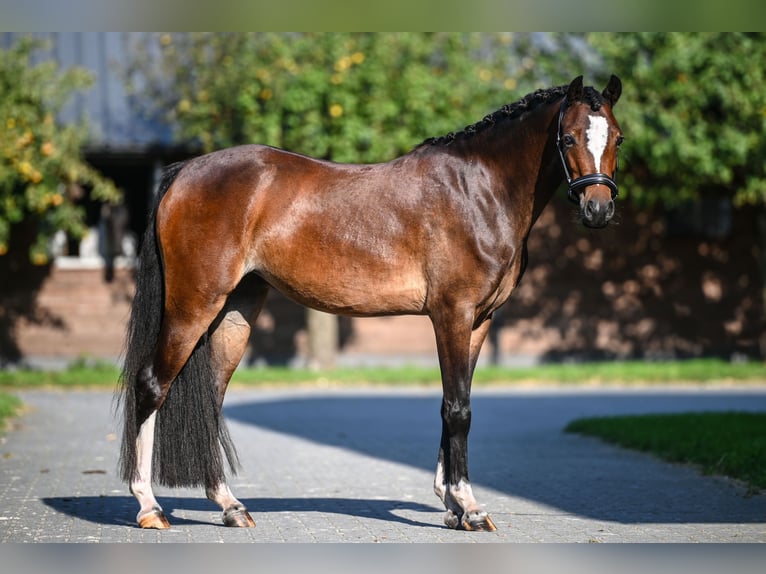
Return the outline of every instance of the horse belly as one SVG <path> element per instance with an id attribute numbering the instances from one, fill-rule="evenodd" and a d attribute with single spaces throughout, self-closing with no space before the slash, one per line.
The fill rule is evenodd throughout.
<path id="1" fill-rule="evenodd" d="M 325 265 L 308 264 L 289 270 L 256 270 L 268 283 L 288 297 L 303 305 L 330 313 L 349 316 L 373 316 L 423 313 L 426 299 L 426 286 L 422 274 L 410 271 L 402 271 L 395 273 L 349 267 L 345 267 L 337 261 L 328 260 Z"/>

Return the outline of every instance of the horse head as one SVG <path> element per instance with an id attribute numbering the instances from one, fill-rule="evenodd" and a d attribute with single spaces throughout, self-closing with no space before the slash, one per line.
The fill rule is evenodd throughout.
<path id="1" fill-rule="evenodd" d="M 569 187 L 569 198 L 580 205 L 580 217 L 587 227 L 605 227 L 615 213 L 614 201 L 619 191 L 614 179 L 617 171 L 619 147 L 624 137 L 612 111 L 621 94 L 621 82 L 617 76 L 612 75 L 605 89 L 599 92 L 590 87 L 583 87 L 582 76 L 575 78 L 569 86 L 560 108 L 558 123 L 557 145 Z"/>

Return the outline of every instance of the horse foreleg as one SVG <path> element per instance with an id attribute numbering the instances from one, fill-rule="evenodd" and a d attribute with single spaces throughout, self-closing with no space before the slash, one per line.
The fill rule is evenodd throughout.
<path id="1" fill-rule="evenodd" d="M 468 474 L 467 441 L 471 419 L 470 397 L 471 381 L 480 350 L 489 329 L 490 321 L 486 320 L 476 330 L 471 330 L 469 321 L 445 324 L 434 321 L 443 383 L 442 422 L 442 435 L 434 483 L 434 490 L 446 507 L 444 522 L 449 527 L 455 529 L 490 531 L 497 530 L 493 522 L 474 497 Z"/>
<path id="2" fill-rule="evenodd" d="M 215 373 L 219 407 L 222 407 L 225 393 L 232 376 L 243 356 L 248 344 L 252 327 L 264 304 L 269 287 L 260 279 L 255 276 L 245 276 L 235 291 L 230 294 L 226 304 L 211 334 L 211 345 L 213 368 Z M 255 523 L 244 505 L 232 493 L 227 483 L 223 481 L 218 484 L 206 487 L 206 496 L 223 510 L 222 518 L 224 525 L 234 527 L 254 527 Z"/>

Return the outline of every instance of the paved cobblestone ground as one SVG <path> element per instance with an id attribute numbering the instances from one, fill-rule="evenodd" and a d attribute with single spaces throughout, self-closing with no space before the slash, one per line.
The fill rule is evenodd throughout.
<path id="1" fill-rule="evenodd" d="M 723 478 L 705 477 L 692 468 L 660 462 L 646 455 L 615 448 L 595 440 L 561 432 L 566 423 L 578 417 L 610 414 L 704 410 L 766 410 L 766 388 L 649 390 L 478 389 L 474 394 L 470 460 L 474 491 L 499 527 L 496 533 L 460 533 L 442 527 L 442 511 L 431 487 L 438 443 L 440 394 L 436 389 L 278 390 L 230 389 L 224 410 L 244 468 L 232 481 L 232 490 L 250 508 L 257 523 L 256 529 L 223 528 L 218 510 L 199 490 L 156 489 L 157 495 L 173 525 L 169 531 L 142 531 L 133 522 L 138 507 L 116 475 L 118 444 L 111 392 L 101 391 L 28 391 L 19 393 L 29 409 L 4 436 L 0 448 L 0 542 L 706 542 L 766 542 L 766 494 L 746 497 L 743 487 Z"/>

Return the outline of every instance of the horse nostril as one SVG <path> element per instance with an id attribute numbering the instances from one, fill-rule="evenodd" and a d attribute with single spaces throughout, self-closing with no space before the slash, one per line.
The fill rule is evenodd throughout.
<path id="1" fill-rule="evenodd" d="M 599 211 L 599 207 L 597 202 L 592 199 L 587 201 L 584 211 L 585 215 L 588 219 L 592 219 L 597 212 Z"/>
<path id="2" fill-rule="evenodd" d="M 605 213 L 606 219 L 607 221 L 611 219 L 613 216 L 615 212 L 615 205 L 613 200 L 610 200 L 607 205 L 606 214 Z"/>

